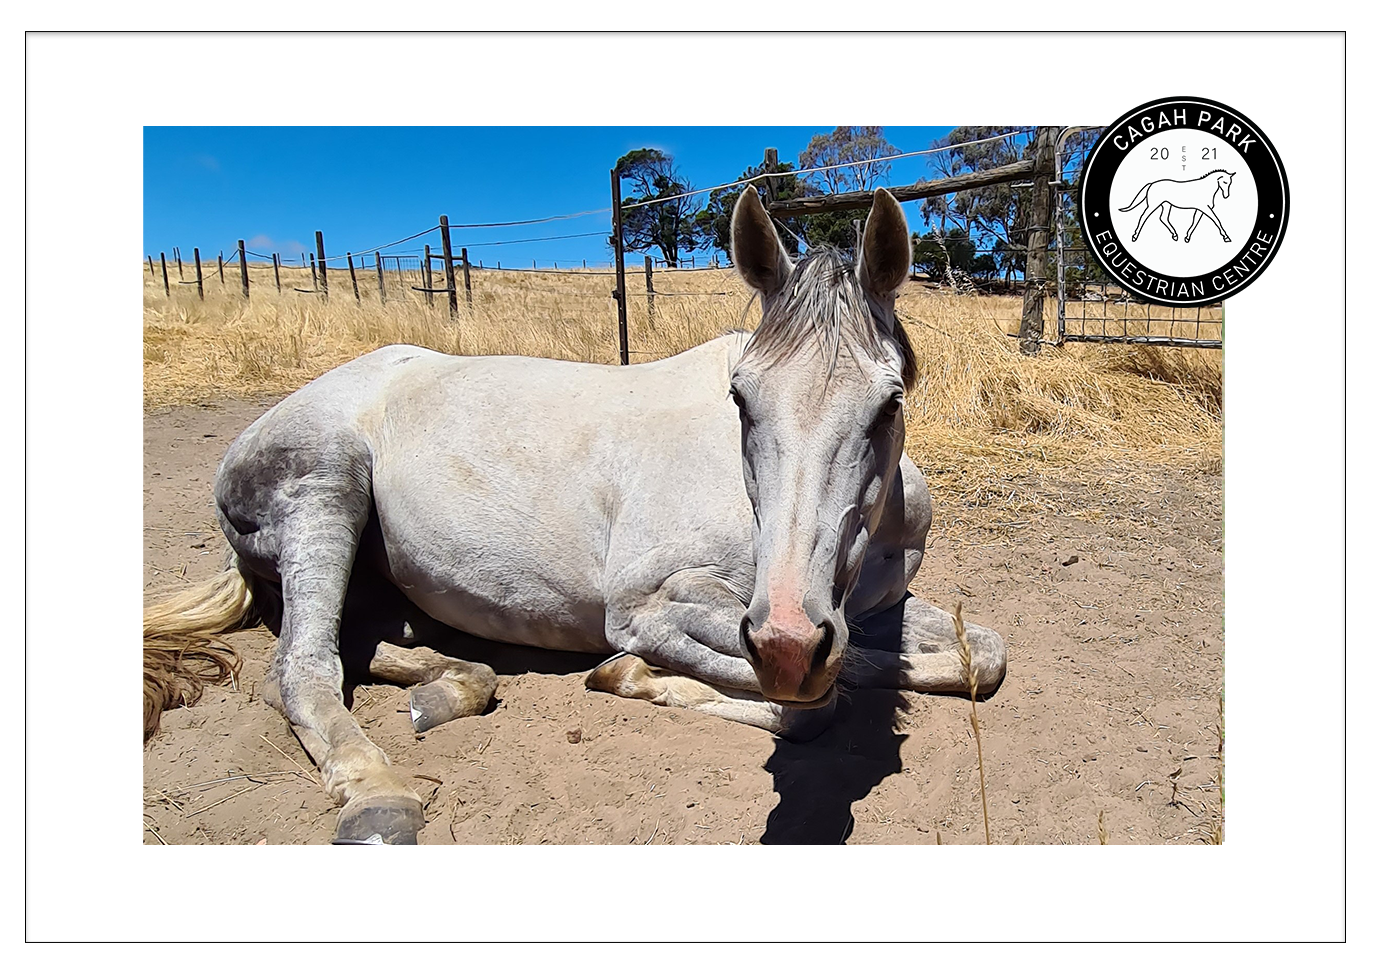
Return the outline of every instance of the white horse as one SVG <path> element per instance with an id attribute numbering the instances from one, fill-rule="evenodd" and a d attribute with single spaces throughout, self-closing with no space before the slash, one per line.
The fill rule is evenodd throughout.
<path id="1" fill-rule="evenodd" d="M 1143 186 L 1130 204 L 1118 211 L 1127 213 L 1143 203 L 1148 206 L 1141 216 L 1130 240 L 1136 243 L 1146 222 L 1154 211 L 1170 232 L 1173 242 L 1179 238 L 1168 216 L 1170 209 L 1177 208 L 1195 211 L 1191 224 L 1185 235 L 1185 242 L 1189 243 L 1194 230 L 1204 216 L 1208 216 L 1218 229 L 1224 242 L 1232 241 L 1214 210 L 1214 204 L 1220 194 L 1229 199 L 1232 180 L 1235 175 L 1222 169 L 1216 169 L 1197 179 L 1188 181 L 1156 180 Z"/>
<path id="2" fill-rule="evenodd" d="M 280 637 L 262 693 L 285 716 L 340 803 L 337 840 L 412 843 L 424 822 L 421 802 L 343 705 L 343 659 L 363 661 L 376 678 L 410 686 L 413 724 L 419 731 L 487 707 L 496 686 L 493 670 L 418 646 L 449 626 L 479 637 L 543 648 L 611 654 L 586 680 L 591 689 L 700 711 L 806 739 L 829 725 L 838 686 L 967 692 L 951 617 L 906 591 L 921 563 L 932 510 L 925 480 L 904 451 L 903 399 L 916 379 L 912 350 L 892 308 L 911 261 L 903 209 L 886 191 L 875 192 L 856 268 L 831 249 L 790 261 L 754 190 L 745 190 L 731 220 L 734 265 L 761 298 L 765 316 L 755 335 L 731 334 L 672 358 L 625 368 L 516 357 L 453 357 L 410 346 L 386 347 L 332 371 L 276 405 L 233 442 L 215 477 L 215 505 L 235 562 L 222 576 L 146 611 L 146 639 L 215 631 L 263 619 Z M 1005 645 L 995 632 L 969 624 L 973 669 L 985 693 L 1005 674 Z M 342 654 L 346 624 L 384 618 L 364 657 Z"/>

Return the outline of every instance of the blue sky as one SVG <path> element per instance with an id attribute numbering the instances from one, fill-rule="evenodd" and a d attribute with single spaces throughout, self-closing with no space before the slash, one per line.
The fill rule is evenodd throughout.
<path id="1" fill-rule="evenodd" d="M 470 247 L 472 260 L 521 266 L 608 262 L 609 170 L 620 155 L 638 147 L 657 147 L 672 155 L 693 187 L 709 187 L 737 179 L 744 169 L 761 161 L 765 147 L 777 147 L 781 160 L 794 162 L 813 134 L 831 130 L 827 124 L 818 128 L 758 127 L 581 127 L 146 127 L 144 137 L 144 248 L 155 256 L 179 246 L 186 260 L 197 245 L 205 258 L 231 252 L 240 237 L 252 251 L 281 253 L 287 262 L 314 248 L 314 231 L 322 230 L 328 256 L 368 250 L 434 225 L 442 213 L 454 224 L 515 221 L 604 208 L 601 214 L 537 225 L 452 231 L 454 244 Z M 950 127 L 887 127 L 883 134 L 902 151 L 924 150 Z M 932 176 L 926 156 L 895 161 L 886 183 L 901 184 Z M 387 250 L 403 254 L 439 242 L 436 233 Z M 591 236 L 497 245 L 493 242 L 587 233 Z M 909 219 L 920 228 L 916 205 L 907 205 Z M 630 253 L 630 262 L 641 262 L 643 253 Z"/>

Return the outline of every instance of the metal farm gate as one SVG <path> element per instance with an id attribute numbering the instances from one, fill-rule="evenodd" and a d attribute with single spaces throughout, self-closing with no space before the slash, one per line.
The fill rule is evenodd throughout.
<path id="1" fill-rule="evenodd" d="M 1055 237 L 1057 316 L 1056 344 L 1068 342 L 1143 344 L 1222 349 L 1224 303 L 1194 307 L 1154 305 L 1123 289 L 1105 272 L 1082 235 L 1077 213 L 1080 178 L 1086 158 L 1101 132 L 1102 128 L 1078 127 L 1064 129 L 1056 142 Z"/>

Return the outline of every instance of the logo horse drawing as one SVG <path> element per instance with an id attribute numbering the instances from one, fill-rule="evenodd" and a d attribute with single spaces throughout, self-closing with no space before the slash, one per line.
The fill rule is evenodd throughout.
<path id="1" fill-rule="evenodd" d="M 1217 226 L 1224 242 L 1232 241 L 1214 211 L 1214 202 L 1220 194 L 1227 200 L 1234 174 L 1219 168 L 1197 179 L 1188 181 L 1158 180 L 1144 185 L 1130 204 L 1119 211 L 1128 212 L 1143 204 L 1147 205 L 1130 240 L 1136 243 L 1147 220 L 1155 212 L 1170 232 L 1173 241 L 1179 238 L 1168 216 L 1172 208 L 1194 210 L 1194 215 L 1183 240 L 1188 244 L 1195 229 L 1205 215 Z"/>

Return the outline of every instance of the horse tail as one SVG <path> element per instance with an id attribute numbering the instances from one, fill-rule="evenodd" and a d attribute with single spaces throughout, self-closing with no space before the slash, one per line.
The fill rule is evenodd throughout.
<path id="1" fill-rule="evenodd" d="M 1127 207 L 1119 209 L 1120 212 L 1127 212 L 1145 201 L 1151 185 L 1150 181 L 1148 184 L 1144 185 L 1132 202 Z"/>
<path id="2" fill-rule="evenodd" d="M 257 625 L 266 617 L 262 604 L 273 600 L 271 593 L 255 595 L 257 578 L 245 576 L 236 558 L 227 569 L 211 579 L 149 604 L 144 611 L 144 741 L 157 732 L 162 712 L 169 707 L 190 706 L 199 699 L 205 686 L 234 682 L 242 660 L 233 645 L 215 635 Z M 257 603 L 256 595 L 266 599 Z"/>

